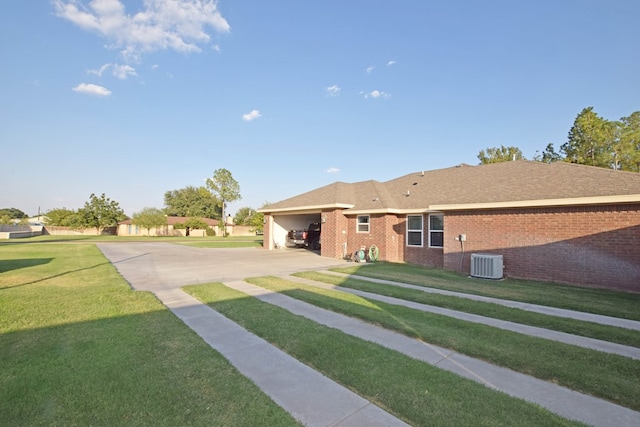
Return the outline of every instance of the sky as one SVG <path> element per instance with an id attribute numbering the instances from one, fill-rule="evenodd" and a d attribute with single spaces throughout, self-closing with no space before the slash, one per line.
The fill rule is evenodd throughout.
<path id="1" fill-rule="evenodd" d="M 231 203 L 226 212 L 283 200 L 334 182 L 385 181 L 414 172 L 478 163 L 478 152 L 489 147 L 517 146 L 530 160 L 550 142 L 559 149 L 580 110 L 590 106 L 603 118 L 615 121 L 640 109 L 639 0 L 439 1 L 415 0 L 309 0 L 2 0 L 0 24 L 0 208 L 14 207 L 31 215 L 57 208 L 80 209 L 93 193 L 117 201 L 129 217 L 145 207 L 164 208 L 164 193 L 189 186 L 203 186 L 216 169 L 228 169 L 239 184 L 242 200 Z"/>

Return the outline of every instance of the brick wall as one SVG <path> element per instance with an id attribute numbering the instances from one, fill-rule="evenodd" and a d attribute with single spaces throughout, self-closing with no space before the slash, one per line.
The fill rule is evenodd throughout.
<path id="1" fill-rule="evenodd" d="M 376 245 L 379 249 L 379 261 L 405 262 L 437 267 L 443 267 L 443 249 L 424 247 L 420 248 L 406 247 L 406 217 L 388 214 L 370 215 L 369 233 L 357 232 L 357 216 L 344 216 L 342 210 L 322 212 L 326 217 L 326 221 L 323 225 L 322 238 L 322 255 L 330 257 L 342 257 L 345 242 L 347 247 L 347 255 L 351 255 L 363 246 L 367 249 L 372 245 Z M 427 227 L 426 215 L 424 225 Z M 427 230 L 425 228 L 425 239 Z"/>
<path id="2" fill-rule="evenodd" d="M 624 205 L 492 210 L 470 212 L 466 211 L 446 212 L 445 221 L 444 268 L 461 271 L 470 273 L 470 253 L 492 253 L 504 255 L 505 276 L 511 277 L 543 280 L 640 292 L 640 204 Z M 460 243 L 453 238 L 460 234 L 466 234 L 467 240 L 464 244 L 464 257 Z"/>

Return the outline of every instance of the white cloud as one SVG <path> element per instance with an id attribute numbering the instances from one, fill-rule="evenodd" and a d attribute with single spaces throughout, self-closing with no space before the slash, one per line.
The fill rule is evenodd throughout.
<path id="1" fill-rule="evenodd" d="M 102 76 L 102 74 L 113 64 L 105 64 L 98 69 L 93 69 L 87 70 L 88 75 L 89 74 L 93 74 L 98 76 Z"/>
<path id="2" fill-rule="evenodd" d="M 340 173 L 340 169 L 335 167 L 331 167 L 326 170 L 326 173 L 331 174 L 336 174 Z"/>
<path id="3" fill-rule="evenodd" d="M 390 94 L 383 91 L 375 90 L 374 90 L 370 92 L 361 92 L 359 93 L 365 97 L 363 98 L 372 98 L 376 99 L 378 98 L 387 99 L 391 97 L 391 95 Z"/>
<path id="4" fill-rule="evenodd" d="M 130 76 L 137 76 L 137 73 L 134 68 L 128 65 L 122 65 L 114 64 L 113 69 L 113 75 L 118 78 L 123 80 Z"/>
<path id="5" fill-rule="evenodd" d="M 107 69 L 112 68 L 112 75 L 122 80 L 123 80 L 130 76 L 137 76 L 137 73 L 134 68 L 128 65 L 112 64 L 108 63 L 103 65 L 99 69 L 87 70 L 87 74 L 93 74 L 98 76 L 102 76 Z"/>
<path id="6" fill-rule="evenodd" d="M 325 88 L 327 95 L 327 96 L 334 97 L 338 96 L 340 94 L 341 88 L 337 85 L 332 85 Z"/>
<path id="7" fill-rule="evenodd" d="M 366 68 L 367 75 L 368 74 L 370 74 L 375 68 L 375 66 L 370 66 Z"/>
<path id="8" fill-rule="evenodd" d="M 386 65 L 389 66 L 391 66 L 397 63 L 396 62 L 395 60 L 391 60 L 389 61 L 388 61 Z"/>
<path id="9" fill-rule="evenodd" d="M 112 92 L 104 87 L 93 84 L 81 83 L 80 84 L 72 89 L 72 90 L 76 92 L 90 95 L 103 96 L 109 96 Z"/>
<path id="10" fill-rule="evenodd" d="M 259 111 L 254 109 L 250 112 L 246 114 L 242 115 L 242 119 L 245 121 L 249 122 L 254 120 L 262 116 L 260 112 Z"/>
<path id="11" fill-rule="evenodd" d="M 220 33 L 230 32 L 230 26 L 217 9 L 217 0 L 144 0 L 142 10 L 134 14 L 127 14 L 122 0 L 90 0 L 86 6 L 86 0 L 52 0 L 56 15 L 69 21 L 85 30 L 98 33 L 111 43 L 109 47 L 120 49 L 123 57 L 132 60 L 139 60 L 142 54 L 160 50 L 173 50 L 179 52 L 201 52 L 200 45 L 209 43 L 211 36 L 205 31 L 210 27 Z"/>

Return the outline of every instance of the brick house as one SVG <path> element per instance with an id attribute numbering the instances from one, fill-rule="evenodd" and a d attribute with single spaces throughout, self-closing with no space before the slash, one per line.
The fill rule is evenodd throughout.
<path id="1" fill-rule="evenodd" d="M 472 253 L 502 255 L 505 276 L 558 282 L 640 292 L 640 174 L 559 162 L 550 164 L 525 160 L 476 166 L 462 165 L 444 169 L 413 173 L 385 182 L 372 180 L 354 183 L 337 182 L 270 205 L 260 210 L 265 214 L 264 248 L 272 249 L 285 245 L 287 229 L 306 227 L 311 222 L 322 222 L 322 256 L 341 258 L 364 246 L 376 245 L 380 251 L 380 260 L 412 263 L 470 273 Z"/>

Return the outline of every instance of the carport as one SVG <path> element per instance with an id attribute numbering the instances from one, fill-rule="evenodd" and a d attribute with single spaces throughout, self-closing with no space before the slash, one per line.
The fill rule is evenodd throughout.
<path id="1" fill-rule="evenodd" d="M 321 222 L 321 209 L 311 211 L 307 210 L 298 212 L 286 212 L 280 213 L 274 212 L 269 215 L 265 227 L 269 232 L 264 234 L 270 236 L 269 242 L 264 241 L 264 247 L 268 249 L 273 249 L 285 247 L 287 242 L 287 234 L 289 230 L 296 229 L 307 229 L 310 223 L 317 222 Z"/>

